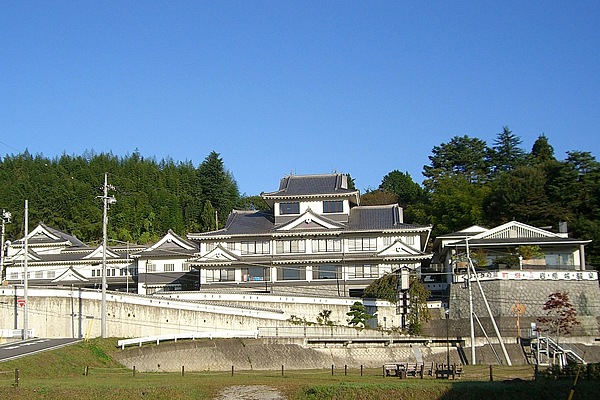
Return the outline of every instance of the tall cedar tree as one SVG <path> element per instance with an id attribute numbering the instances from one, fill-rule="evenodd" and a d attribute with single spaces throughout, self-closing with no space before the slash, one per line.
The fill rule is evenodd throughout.
<path id="1" fill-rule="evenodd" d="M 240 197 L 237 184 L 230 173 L 225 170 L 223 162 L 218 153 L 212 151 L 198 168 L 198 177 L 202 190 L 202 195 L 203 203 L 210 201 L 212 205 L 217 212 L 218 222 L 218 227 L 223 226 L 229 214 L 235 207 Z"/>

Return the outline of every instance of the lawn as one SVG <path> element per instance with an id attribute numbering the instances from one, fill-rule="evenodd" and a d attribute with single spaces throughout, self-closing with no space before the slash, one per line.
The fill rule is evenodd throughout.
<path id="1" fill-rule="evenodd" d="M 529 366 L 507 367 L 493 366 L 492 371 L 494 381 L 490 383 L 490 370 L 488 366 L 467 366 L 460 380 L 437 380 L 431 377 L 402 379 L 382 376 L 381 369 L 354 370 L 350 369 L 321 370 L 301 371 L 253 371 L 217 372 L 141 373 L 124 368 L 112 359 L 111 354 L 116 350 L 116 339 L 95 339 L 59 349 L 7 362 L 0 364 L 0 398 L 21 399 L 98 399 L 130 400 L 135 398 L 152 399 L 213 399 L 222 388 L 237 385 L 265 385 L 277 389 L 289 399 L 329 399 L 346 400 L 369 399 L 433 400 L 508 399 L 567 399 L 573 383 L 572 379 L 533 381 L 533 368 Z M 600 393 L 597 382 L 581 380 L 572 399 L 597 399 Z M 19 386 L 15 386 L 15 369 L 19 369 Z"/>

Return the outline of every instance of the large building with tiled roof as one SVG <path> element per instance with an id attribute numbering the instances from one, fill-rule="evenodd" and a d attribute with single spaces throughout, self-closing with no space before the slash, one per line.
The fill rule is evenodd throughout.
<path id="1" fill-rule="evenodd" d="M 104 251 L 102 245 L 95 247 L 86 245 L 74 236 L 47 226 L 43 223 L 39 223 L 27 236 L 27 249 L 28 283 L 33 286 L 71 286 L 87 288 L 100 288 L 102 283 L 102 265 Z M 108 247 L 106 253 L 107 283 L 108 288 L 112 290 L 135 291 L 137 273 L 132 254 L 144 248 L 136 245 L 123 245 L 125 246 Z M 24 270 L 25 258 L 25 239 L 24 237 L 7 244 L 4 265 L 3 278 L 7 284 L 22 284 L 25 279 Z"/>
<path id="2" fill-rule="evenodd" d="M 271 210 L 233 211 L 229 216 L 224 228 L 209 232 L 188 234 L 188 239 L 198 244 L 199 254 L 189 262 L 199 273 L 200 285 L 203 289 L 224 288 L 267 291 L 271 292 L 339 296 L 360 296 L 367 285 L 383 275 L 403 269 L 409 271 L 418 269 L 423 261 L 432 258 L 425 250 L 432 226 L 404 224 L 402 210 L 397 204 L 381 206 L 360 206 L 360 192 L 349 187 L 346 175 L 334 173 L 318 175 L 289 175 L 280 180 L 279 190 L 260 194 Z"/>

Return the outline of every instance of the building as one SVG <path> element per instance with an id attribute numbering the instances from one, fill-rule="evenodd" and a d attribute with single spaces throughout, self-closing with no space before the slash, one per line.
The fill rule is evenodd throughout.
<path id="1" fill-rule="evenodd" d="M 35 286 L 73 286 L 87 288 L 101 288 L 104 253 L 103 246 L 92 247 L 85 244 L 73 236 L 39 223 L 27 236 L 27 264 L 28 284 Z M 137 289 L 136 282 L 137 270 L 132 254 L 145 247 L 134 245 L 129 245 L 125 243 L 123 246 L 107 247 L 106 256 L 106 272 L 107 286 L 109 290 L 133 291 Z M 25 279 L 25 237 L 12 242 L 7 242 L 5 263 L 5 282 L 9 284 L 23 284 Z"/>
<path id="2" fill-rule="evenodd" d="M 349 187 L 346 175 L 335 173 L 319 175 L 290 175 L 281 179 L 278 190 L 260 194 L 270 208 L 268 211 L 254 210 L 243 211 L 235 210 L 230 214 L 223 229 L 209 232 L 187 234 L 188 239 L 198 244 L 199 254 L 189 262 L 199 273 L 201 290 L 228 289 L 328 296 L 361 296 L 366 286 L 385 274 L 403 269 L 410 271 L 419 269 L 422 261 L 433 257 L 425 250 L 431 231 L 431 226 L 407 224 L 403 222 L 403 211 L 398 205 L 360 206 L 360 192 Z"/>

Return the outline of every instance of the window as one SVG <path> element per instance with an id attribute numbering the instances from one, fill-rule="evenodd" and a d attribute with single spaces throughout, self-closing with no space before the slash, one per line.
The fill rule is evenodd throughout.
<path id="1" fill-rule="evenodd" d="M 227 242 L 226 246 L 227 248 L 227 250 L 231 251 L 235 251 L 236 249 L 236 242 Z"/>
<path id="2" fill-rule="evenodd" d="M 279 207 L 281 216 L 282 215 L 291 214 L 299 214 L 299 202 L 291 202 L 289 203 L 280 203 Z"/>
<path id="3" fill-rule="evenodd" d="M 377 265 L 354 265 L 348 267 L 348 273 L 350 279 L 356 278 L 360 279 L 361 278 L 379 278 L 379 269 Z"/>
<path id="4" fill-rule="evenodd" d="M 47 278 L 50 279 L 54 279 L 55 277 L 55 271 L 47 271 Z"/>
<path id="5" fill-rule="evenodd" d="M 37 271 L 34 273 L 34 277 L 37 279 L 42 279 L 43 277 L 43 271 Z"/>
<path id="6" fill-rule="evenodd" d="M 277 269 L 277 276 L 278 280 L 304 280 L 306 276 L 306 268 L 302 266 L 303 267 L 293 266 L 284 266 L 286 267 L 281 267 Z"/>
<path id="7" fill-rule="evenodd" d="M 242 281 L 263 281 L 268 280 L 268 273 L 269 269 L 262 267 L 251 267 L 247 268 L 242 268 Z"/>
<path id="8" fill-rule="evenodd" d="M 348 245 L 349 251 L 375 251 L 377 248 L 376 238 L 348 238 Z"/>
<path id="9" fill-rule="evenodd" d="M 277 240 L 276 243 L 276 252 L 281 254 L 284 253 L 305 253 L 305 240 Z"/>
<path id="10" fill-rule="evenodd" d="M 343 203 L 340 199 L 335 201 L 323 201 L 323 213 L 339 213 L 343 212 Z"/>
<path id="11" fill-rule="evenodd" d="M 210 269 L 206 270 L 206 278 L 207 282 L 216 282 L 235 281 L 235 270 L 231 268 L 225 268 L 223 269 Z"/>
<path id="12" fill-rule="evenodd" d="M 156 272 L 156 264 L 148 262 L 146 266 L 146 272 Z"/>
<path id="13" fill-rule="evenodd" d="M 184 263 L 182 267 L 182 271 L 190 271 L 192 270 L 191 265 L 192 264 Z"/>
<path id="14" fill-rule="evenodd" d="M 210 243 L 206 243 L 206 251 L 209 252 L 215 249 L 216 247 L 216 243 L 214 242 L 208 242 Z"/>
<path id="15" fill-rule="evenodd" d="M 408 245 L 412 245 L 411 246 L 415 244 L 415 237 L 413 236 L 407 236 L 406 239 L 405 243 Z"/>
<path id="16" fill-rule="evenodd" d="M 312 241 L 312 248 L 313 252 L 337 252 L 341 251 L 341 240 L 337 238 L 333 238 L 331 239 L 316 239 Z"/>
<path id="17" fill-rule="evenodd" d="M 383 244 L 384 246 L 388 246 L 391 245 L 392 241 L 392 237 L 388 236 L 385 236 L 381 239 L 383 239 Z"/>
<path id="18" fill-rule="evenodd" d="M 164 264 L 164 271 L 167 272 L 173 272 L 174 270 L 174 264 L 172 263 L 168 263 Z"/>
<path id="19" fill-rule="evenodd" d="M 269 254 L 270 250 L 269 241 L 248 241 L 244 242 L 241 242 L 241 251 L 242 255 L 257 254 Z"/>
<path id="20" fill-rule="evenodd" d="M 339 277 L 339 267 L 335 265 L 321 265 L 313 267 L 313 279 L 335 279 Z"/>
<path id="21" fill-rule="evenodd" d="M 19 275 L 18 272 L 11 272 L 9 275 L 9 279 L 13 280 L 17 280 L 19 279 Z"/>

